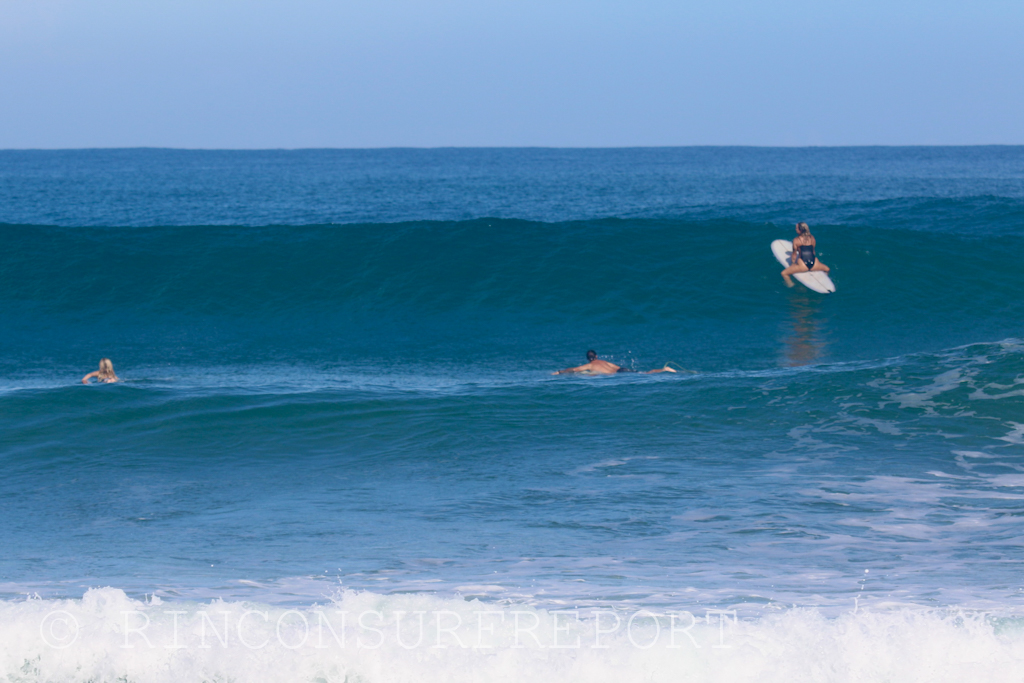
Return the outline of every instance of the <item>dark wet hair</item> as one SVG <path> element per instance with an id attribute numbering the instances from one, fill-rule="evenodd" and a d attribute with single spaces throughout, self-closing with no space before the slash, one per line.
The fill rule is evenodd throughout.
<path id="1" fill-rule="evenodd" d="M 586 357 L 588 361 L 592 361 L 596 359 L 597 355 L 596 351 L 592 350 L 588 350 L 586 353 Z"/>
<path id="2" fill-rule="evenodd" d="M 801 222 L 796 225 L 797 231 L 802 234 L 809 234 L 809 227 L 806 222 Z"/>

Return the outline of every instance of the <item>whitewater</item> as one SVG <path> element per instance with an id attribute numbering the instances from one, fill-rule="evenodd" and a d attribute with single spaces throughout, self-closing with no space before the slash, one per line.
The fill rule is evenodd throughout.
<path id="1" fill-rule="evenodd" d="M 755 148 L 207 151 L 157 150 L 0 151 L 0 681 L 767 681 L 1016 680 L 1024 651 L 1024 302 L 1024 147 L 759 149 Z M 784 286 L 768 246 L 808 221 L 839 290 L 828 297 Z M 552 376 L 552 371 L 581 364 L 588 349 L 639 372 L 673 362 L 687 373 L 606 377 Z M 101 387 L 80 384 L 102 356 L 111 358 L 122 382 Z"/>

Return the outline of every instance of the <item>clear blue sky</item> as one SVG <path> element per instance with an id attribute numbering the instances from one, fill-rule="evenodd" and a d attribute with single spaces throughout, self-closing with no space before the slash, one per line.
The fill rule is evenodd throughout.
<path id="1" fill-rule="evenodd" d="M 563 0 L 0 0 L 0 148 L 150 146 L 220 148 L 446 146 L 855 145 L 865 144 L 1024 144 L 1024 0 L 779 0 L 771 3 L 748 0 Z"/>

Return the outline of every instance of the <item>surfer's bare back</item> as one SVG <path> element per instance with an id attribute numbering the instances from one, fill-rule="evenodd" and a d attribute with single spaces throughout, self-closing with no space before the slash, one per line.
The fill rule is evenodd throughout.
<path id="1" fill-rule="evenodd" d="M 797 237 L 793 239 L 792 246 L 791 265 L 784 269 L 781 274 L 788 288 L 795 286 L 790 277 L 792 274 L 816 271 L 830 272 L 830 268 L 815 257 L 816 240 L 810 232 L 806 222 L 796 224 Z"/>
<path id="2" fill-rule="evenodd" d="M 620 373 L 626 373 L 637 372 L 597 358 L 597 353 L 593 350 L 588 350 L 586 354 L 588 362 L 583 365 L 558 371 L 551 374 L 553 375 L 579 373 L 597 375 L 608 375 Z M 652 374 L 664 372 L 670 372 L 675 373 L 676 371 L 667 365 L 662 368 L 651 370 L 642 374 Z"/>

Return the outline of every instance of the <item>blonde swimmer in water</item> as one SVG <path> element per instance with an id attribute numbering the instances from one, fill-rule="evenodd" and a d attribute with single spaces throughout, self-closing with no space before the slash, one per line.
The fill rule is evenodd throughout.
<path id="1" fill-rule="evenodd" d="M 88 384 L 90 379 L 95 378 L 98 383 L 113 383 L 120 380 L 116 375 L 110 358 L 102 358 L 99 363 L 99 369 L 86 375 L 82 379 L 82 384 Z"/>
<path id="2" fill-rule="evenodd" d="M 597 358 L 597 353 L 593 350 L 588 350 L 586 354 L 588 362 L 583 365 L 551 373 L 554 375 L 574 373 L 578 373 L 598 375 L 608 375 L 620 373 L 624 373 L 637 372 Z M 664 372 L 676 373 L 676 370 L 674 370 L 667 365 L 662 368 L 651 370 L 642 374 L 652 374 Z"/>

